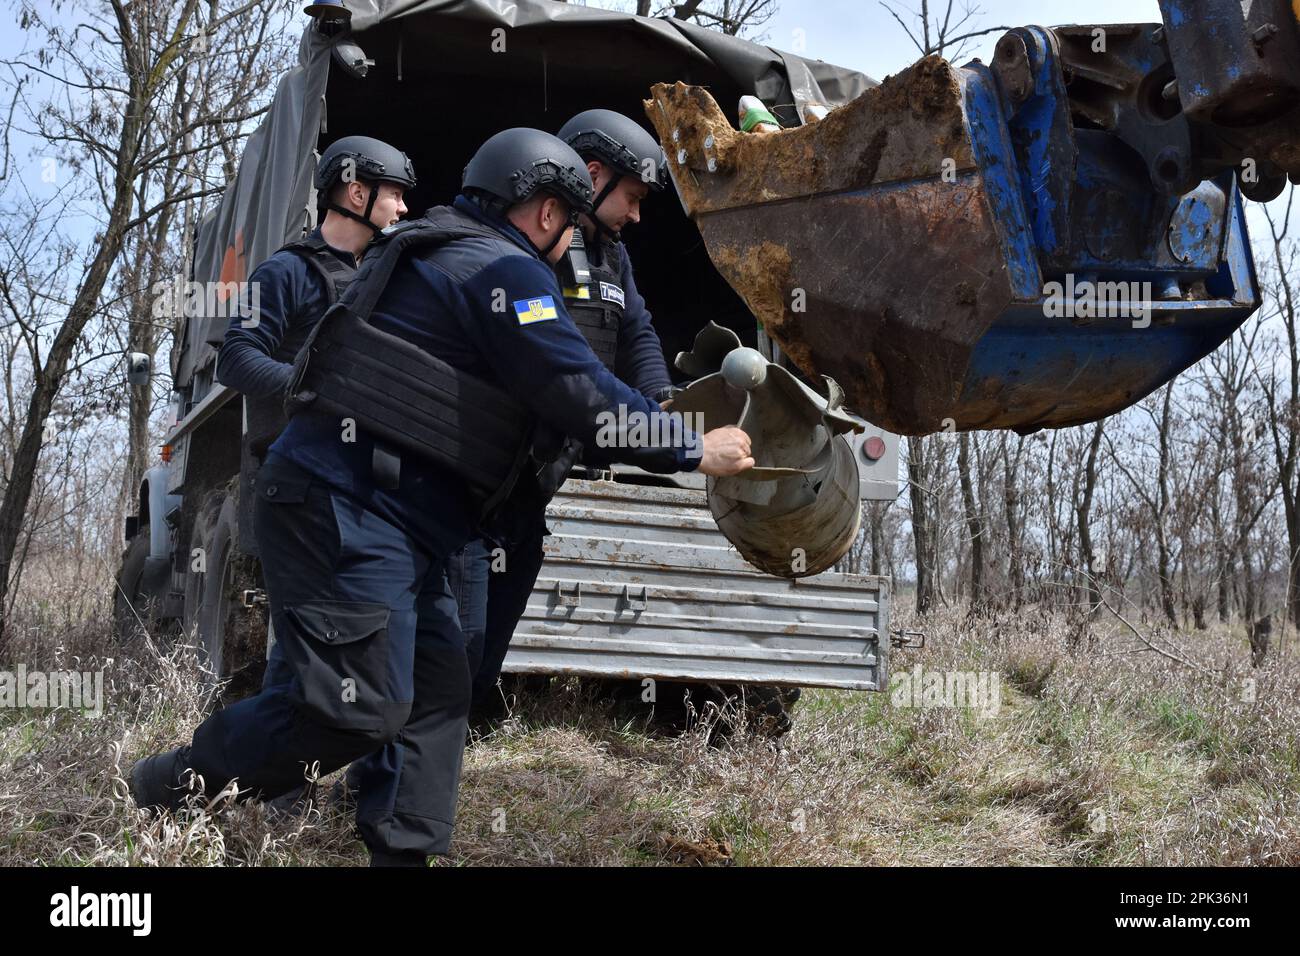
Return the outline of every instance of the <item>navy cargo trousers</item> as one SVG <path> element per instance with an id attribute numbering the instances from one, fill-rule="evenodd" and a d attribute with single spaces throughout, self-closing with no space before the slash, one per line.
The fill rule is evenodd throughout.
<path id="1" fill-rule="evenodd" d="M 521 533 L 501 538 L 476 538 L 448 560 L 447 574 L 458 603 L 460 624 L 465 638 L 472 681 L 472 711 L 484 715 L 497 712 L 502 705 L 497 683 L 515 629 L 524 611 L 543 562 L 543 539 L 547 530 L 540 517 Z"/>
<path id="2" fill-rule="evenodd" d="M 273 453 L 257 476 L 255 518 L 276 643 L 262 692 L 211 715 L 196 731 L 189 761 L 210 795 L 236 777 L 240 788 L 267 800 L 302 786 L 309 769 L 324 775 L 356 760 L 352 773 L 359 786 L 357 821 L 362 838 L 374 854 L 415 856 L 446 853 L 451 836 L 467 727 L 471 677 L 455 599 L 448 586 L 444 555 L 430 553 L 401 528 Z"/>

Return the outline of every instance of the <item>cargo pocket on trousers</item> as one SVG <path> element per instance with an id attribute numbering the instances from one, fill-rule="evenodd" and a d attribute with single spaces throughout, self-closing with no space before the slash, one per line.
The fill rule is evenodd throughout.
<path id="1" fill-rule="evenodd" d="M 385 727 L 397 705 L 390 692 L 388 627 L 390 610 L 386 604 L 334 601 L 310 601 L 285 606 L 284 614 L 291 639 L 284 640 L 284 652 L 296 676 L 290 695 L 293 703 L 308 717 L 341 730 L 374 731 Z"/>

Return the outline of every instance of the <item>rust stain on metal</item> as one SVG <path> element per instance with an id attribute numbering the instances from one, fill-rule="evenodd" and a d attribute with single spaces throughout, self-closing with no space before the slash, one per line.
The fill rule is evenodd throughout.
<path id="1" fill-rule="evenodd" d="M 905 189 L 829 194 L 793 203 L 767 204 L 721 211 L 703 217 L 699 226 L 716 265 L 783 350 L 806 375 L 827 375 L 841 384 L 853 411 L 894 432 L 914 434 L 937 430 L 955 411 L 972 349 L 1011 300 L 1009 284 L 979 180 L 950 184 L 936 178 L 911 182 Z M 795 290 L 799 290 L 803 308 L 795 307 Z"/>
<path id="2" fill-rule="evenodd" d="M 1068 387 L 1080 375 L 1081 369 L 1072 362 L 1062 361 L 1054 376 L 1045 376 L 1046 380 L 1057 383 L 1055 388 L 1023 389 L 1014 390 L 1015 400 L 1009 400 L 1015 386 L 1001 378 L 991 377 L 982 381 L 964 400 L 962 427 L 989 429 L 1007 428 L 1023 433 L 1032 432 L 1048 424 L 1052 427 L 1068 427 L 1093 421 L 1100 415 L 1113 413 L 1131 405 L 1158 383 L 1134 368 L 1115 368 L 1089 378 L 1098 385 L 1080 393 Z"/>

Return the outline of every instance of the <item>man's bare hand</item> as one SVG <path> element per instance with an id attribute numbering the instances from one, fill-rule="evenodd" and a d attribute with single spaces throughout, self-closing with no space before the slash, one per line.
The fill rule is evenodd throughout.
<path id="1" fill-rule="evenodd" d="M 750 438 L 744 431 L 735 426 L 726 426 L 706 432 L 702 437 L 703 447 L 702 458 L 697 470 L 705 475 L 720 477 L 735 475 L 755 466 L 755 461 L 751 454 Z"/>

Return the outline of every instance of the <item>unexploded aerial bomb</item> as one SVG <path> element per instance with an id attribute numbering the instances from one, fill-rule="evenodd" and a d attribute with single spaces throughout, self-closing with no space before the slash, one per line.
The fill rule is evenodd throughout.
<path id="1" fill-rule="evenodd" d="M 678 354 L 676 367 L 697 379 L 674 397 L 674 410 L 699 415 L 707 429 L 736 424 L 750 436 L 756 466 L 733 476 L 707 479 L 709 505 L 720 530 L 747 561 L 764 572 L 787 578 L 807 577 L 831 567 L 853 544 L 861 519 L 859 475 L 852 447 L 844 436 L 863 429 L 862 422 L 842 410 L 842 390 L 827 378 L 823 395 L 754 349 L 741 346 L 737 334 L 712 322 L 696 336 L 692 351 Z M 792 561 L 792 542 L 797 542 L 797 560 Z"/>

